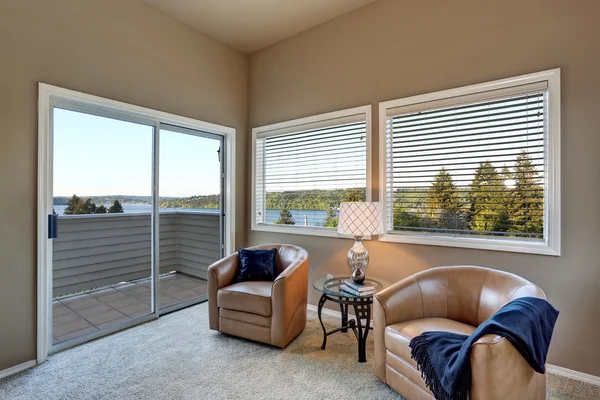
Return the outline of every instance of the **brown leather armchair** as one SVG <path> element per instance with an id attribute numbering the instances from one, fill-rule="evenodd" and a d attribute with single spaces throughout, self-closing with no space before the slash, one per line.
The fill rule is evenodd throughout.
<path id="1" fill-rule="evenodd" d="M 375 375 L 397 391 L 408 400 L 433 399 L 433 395 L 427 388 L 415 361 L 411 359 L 409 343 L 412 338 L 426 331 L 447 331 L 469 335 L 484 321 L 511 300 L 527 296 L 545 298 L 544 292 L 536 285 L 516 275 L 486 268 L 470 266 L 456 266 L 434 268 L 420 272 L 389 287 L 375 295 L 374 312 Z M 485 335 L 473 345 L 470 358 L 472 369 L 471 400 L 518 399 L 546 399 L 546 376 L 535 372 L 507 339 L 496 335 Z"/>
<path id="2" fill-rule="evenodd" d="M 303 331 L 306 324 L 307 312 L 308 277 L 308 255 L 306 250 L 296 246 L 284 244 L 253 246 L 249 249 L 277 249 L 277 269 L 278 275 L 274 281 L 252 281 L 232 284 L 238 270 L 239 256 L 237 252 L 213 264 L 208 268 L 209 316 L 210 329 L 283 348 Z"/>

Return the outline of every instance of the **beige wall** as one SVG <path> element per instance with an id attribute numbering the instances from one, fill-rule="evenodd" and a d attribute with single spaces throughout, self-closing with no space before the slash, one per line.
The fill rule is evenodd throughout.
<path id="1" fill-rule="evenodd" d="M 233 127 L 238 130 L 238 187 L 244 188 L 246 158 L 247 58 L 170 17 L 140 0 L 0 0 L 0 177 L 0 209 L 2 213 L 0 224 L 0 370 L 36 358 L 36 253 L 37 153 L 37 85 L 38 81 L 138 105 Z M 244 243 L 246 230 L 244 215 L 237 220 L 237 242 Z M 239 190 L 235 205 L 239 213 L 243 213 L 246 205 L 243 190 Z"/>
<path id="2" fill-rule="evenodd" d="M 598 249 L 600 242 L 600 214 L 598 200 L 600 193 L 600 133 L 600 53 L 599 2 L 594 0 L 425 1 L 381 0 L 251 55 L 249 66 L 249 123 L 252 127 L 365 104 L 372 104 L 375 136 L 373 154 L 374 183 L 378 178 L 377 102 L 559 67 L 562 69 L 562 112 L 563 256 L 556 257 L 416 245 L 382 243 L 375 240 L 365 243 L 372 256 L 369 273 L 396 281 L 422 269 L 441 265 L 474 264 L 510 271 L 533 281 L 545 290 L 551 302 L 561 311 L 549 357 L 550 363 L 600 376 L 600 347 L 597 337 L 600 327 L 600 260 Z M 329 272 L 346 272 L 345 254 L 351 245 L 350 240 L 250 232 L 249 243 L 288 242 L 305 247 L 311 256 L 310 280 Z M 316 304 L 319 295 L 311 289 L 310 302 Z"/>

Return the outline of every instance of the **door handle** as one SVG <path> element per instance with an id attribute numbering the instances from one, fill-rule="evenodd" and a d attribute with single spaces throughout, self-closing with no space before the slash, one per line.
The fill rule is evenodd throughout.
<path id="1" fill-rule="evenodd" d="M 55 215 L 51 214 L 49 215 L 48 216 L 48 239 L 56 239 L 58 236 L 58 215 Z"/>

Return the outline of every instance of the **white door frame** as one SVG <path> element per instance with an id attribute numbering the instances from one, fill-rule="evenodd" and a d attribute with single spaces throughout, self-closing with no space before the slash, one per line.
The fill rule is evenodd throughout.
<path id="1" fill-rule="evenodd" d="M 233 128 L 193 119 L 75 91 L 46 84 L 40 82 L 38 96 L 38 191 L 37 230 L 38 236 L 37 283 L 37 364 L 42 363 L 47 359 L 51 346 L 50 328 L 51 316 L 52 270 L 51 272 L 52 242 L 47 238 L 48 230 L 48 215 L 53 203 L 51 189 L 53 185 L 53 165 L 52 160 L 53 142 L 53 125 L 51 107 L 54 101 L 75 103 L 79 107 L 89 107 L 92 114 L 94 110 L 103 110 L 111 114 L 124 115 L 134 123 L 136 119 L 154 121 L 156 129 L 161 124 L 168 124 L 215 134 L 223 136 L 225 144 L 225 185 L 223 194 L 225 202 L 225 234 L 224 238 L 225 254 L 229 254 L 233 251 L 235 243 L 235 142 L 236 130 Z M 155 318 L 158 314 L 158 306 L 155 310 L 147 319 Z M 158 194 L 158 185 L 154 184 L 154 191 Z M 155 138 L 160 133 L 155 130 Z"/>

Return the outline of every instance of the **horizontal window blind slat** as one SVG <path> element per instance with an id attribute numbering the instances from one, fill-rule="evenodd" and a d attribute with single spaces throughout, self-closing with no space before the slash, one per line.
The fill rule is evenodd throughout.
<path id="1" fill-rule="evenodd" d="M 464 132 L 479 130 L 490 129 L 490 132 L 491 133 L 495 133 L 491 129 L 498 128 L 510 127 L 523 126 L 520 128 L 525 130 L 530 127 L 535 128 L 540 127 L 542 123 L 542 119 L 540 119 L 535 121 L 536 126 L 532 126 L 534 122 L 524 122 L 520 121 L 511 123 L 507 123 L 488 126 L 464 127 L 460 129 L 454 129 L 442 131 L 432 132 L 424 132 L 417 130 L 412 131 L 415 132 L 421 132 L 416 134 L 408 135 L 402 135 L 403 138 L 410 138 L 427 136 L 432 137 L 432 135 L 436 135 L 456 133 L 457 131 Z M 408 133 L 406 132 L 394 131 L 394 133 Z"/>
<path id="2" fill-rule="evenodd" d="M 361 168 L 349 169 L 345 168 L 342 170 L 337 169 L 329 170 L 314 170 L 301 172 L 297 171 L 292 174 L 296 177 L 315 177 L 332 176 L 336 176 L 336 173 L 349 174 L 351 175 L 355 173 L 361 175 L 364 173 L 365 169 L 365 167 Z M 272 173 L 266 172 L 267 179 L 274 179 L 280 177 L 286 177 L 290 176 L 290 173 Z"/>
<path id="3" fill-rule="evenodd" d="M 427 180 L 430 180 L 436 176 L 440 171 L 432 171 L 428 174 L 422 174 L 427 171 L 424 171 L 421 170 L 417 172 L 397 172 L 393 173 L 394 181 L 398 183 L 398 179 L 407 178 L 427 178 Z M 456 173 L 455 171 L 451 173 L 453 177 L 469 176 L 471 177 L 475 175 L 472 172 L 464 173 Z M 528 172 L 522 171 L 524 172 L 510 172 L 510 177 L 519 177 L 526 176 Z M 410 175 L 415 173 L 420 175 Z M 448 168 L 444 170 L 449 171 Z M 459 168 L 458 171 L 462 171 Z"/>
<path id="4" fill-rule="evenodd" d="M 429 148 L 455 148 L 462 147 L 462 143 L 472 143 L 477 142 L 496 143 L 500 144 L 507 143 L 512 140 L 531 141 L 537 140 L 542 141 L 544 140 L 543 131 L 523 135 L 522 133 L 516 134 L 511 134 L 494 137 L 480 137 L 458 140 L 453 140 L 439 141 L 443 139 L 437 139 L 437 141 L 431 140 L 431 141 L 419 144 L 408 145 L 402 144 L 393 146 L 393 149 L 400 149 L 407 151 L 406 149 L 418 149 L 414 151 L 420 151 L 419 148 L 425 150 Z"/>
<path id="5" fill-rule="evenodd" d="M 444 147 L 438 146 L 431 149 L 421 149 L 407 150 L 404 148 L 399 149 L 393 153 L 407 154 L 414 153 L 433 155 L 426 152 L 438 150 L 441 153 L 433 153 L 436 154 L 448 154 L 447 151 L 450 150 L 452 154 L 458 154 L 461 152 L 452 152 L 452 150 L 473 148 L 478 147 L 486 146 L 486 143 L 464 144 L 460 146 L 460 141 L 458 145 L 450 147 Z M 518 140 L 506 141 L 498 143 L 492 142 L 487 142 L 487 147 L 495 146 L 514 145 L 537 143 L 534 147 L 539 146 L 543 146 L 543 138 L 537 139 L 531 139 L 526 136 L 521 136 Z M 516 148 L 521 148 L 520 146 L 516 146 Z M 488 150 L 492 151 L 495 149 L 490 149 Z"/>
<path id="6" fill-rule="evenodd" d="M 467 151 L 458 151 L 454 153 L 445 153 L 433 155 L 406 155 L 398 156 L 395 162 L 404 163 L 406 159 L 420 158 L 423 161 L 435 161 L 448 160 L 467 159 L 480 158 L 484 159 L 488 157 L 492 158 L 504 156 L 517 156 L 521 153 L 495 154 L 490 155 L 486 154 L 481 155 L 478 153 L 484 153 L 497 152 L 502 150 L 488 149 L 478 150 L 473 152 Z M 528 154 L 544 154 L 543 148 L 537 151 L 528 151 Z M 522 146 L 521 149 L 526 149 L 539 148 L 539 145 L 535 145 L 531 146 Z M 434 157 L 437 156 L 445 156 L 442 158 L 438 158 L 426 159 L 426 157 Z M 458 154 L 471 154 L 467 156 L 455 156 Z M 519 149 L 519 147 L 515 147 L 507 150 L 512 150 Z M 401 154 L 401 152 L 394 152 L 394 154 Z"/>
<path id="7" fill-rule="evenodd" d="M 310 147 L 302 147 L 301 149 L 295 148 L 291 148 L 284 152 L 273 152 L 267 151 L 266 159 L 284 159 L 296 156 L 297 155 L 307 154 L 309 153 L 315 156 L 314 151 L 321 151 L 322 153 L 318 155 L 324 155 L 342 149 L 346 149 L 350 150 L 355 149 L 362 149 L 365 147 L 363 142 L 358 142 L 354 143 L 350 142 L 339 142 L 341 143 L 336 143 L 334 147 L 330 144 L 319 145 Z"/>
<path id="8" fill-rule="evenodd" d="M 269 164 L 269 169 L 276 170 L 283 170 L 294 169 L 296 170 L 304 168 L 323 168 L 333 166 L 331 165 L 339 166 L 339 168 L 343 168 L 348 165 L 353 165 L 358 162 L 366 162 L 366 158 L 363 152 L 356 152 L 354 154 L 356 158 L 350 158 L 330 161 L 326 160 L 320 160 L 317 162 L 311 159 L 307 159 L 300 162 L 296 162 L 292 165 L 288 162 L 279 162 L 281 163 L 271 162 Z"/>
<path id="9" fill-rule="evenodd" d="M 407 162 L 405 163 L 398 164 L 394 162 L 394 169 L 401 168 L 431 167 L 442 167 L 460 165 L 471 164 L 474 162 L 448 162 L 428 164 L 423 165 L 417 164 L 413 161 L 412 163 Z M 496 158 L 502 157 L 507 158 L 504 160 L 497 160 L 492 164 L 496 163 L 509 162 L 514 160 L 514 153 L 513 155 L 501 156 L 493 157 Z M 529 160 L 539 161 L 543 161 L 545 157 L 530 157 Z M 410 163 L 412 165 L 406 165 Z"/>
<path id="10" fill-rule="evenodd" d="M 284 162 L 285 163 L 294 162 L 298 160 L 308 160 L 306 159 L 315 160 L 319 159 L 314 153 L 310 154 L 303 154 L 305 155 L 296 156 L 272 158 L 267 158 L 266 162 L 275 164 Z M 361 147 L 357 147 L 359 148 L 345 149 L 346 148 L 332 150 L 327 152 L 327 156 L 332 158 L 337 157 L 341 155 L 346 157 L 349 155 L 356 155 L 363 154 L 365 150 Z M 320 155 L 321 157 L 324 155 Z"/>
<path id="11" fill-rule="evenodd" d="M 410 140 L 401 140 L 402 138 L 397 137 L 393 139 L 394 147 L 404 146 L 406 143 L 425 142 L 424 143 L 441 140 L 451 140 L 456 138 L 473 137 L 478 137 L 486 134 L 489 137 L 505 137 L 509 135 L 522 135 L 523 127 L 519 128 L 515 128 L 504 130 L 490 130 L 482 129 L 481 132 L 472 132 L 464 134 L 457 132 L 448 132 L 444 135 L 439 136 L 429 135 L 416 135 L 418 136 L 422 136 L 422 138 Z M 527 127 L 528 134 L 535 135 L 544 134 L 544 126 L 539 126 L 535 127 Z"/>
<path id="12" fill-rule="evenodd" d="M 358 137 L 365 134 L 366 129 L 365 125 L 359 126 L 352 126 L 326 133 L 317 132 L 312 135 L 299 137 L 295 136 L 290 136 L 289 140 L 281 140 L 275 141 L 276 137 L 270 138 L 269 142 L 266 147 L 268 149 L 275 149 L 275 148 L 295 146 L 300 143 L 313 143 L 332 139 L 333 140 L 343 139 L 349 137 Z"/>
<path id="13" fill-rule="evenodd" d="M 446 128 L 454 128 L 454 130 L 461 130 L 473 125 L 482 125 L 485 127 L 503 126 L 506 124 L 500 124 L 500 122 L 519 120 L 523 124 L 527 123 L 532 124 L 543 122 L 543 116 L 538 113 L 533 115 L 518 113 L 512 113 L 501 118 L 490 118 L 490 116 L 484 115 L 471 118 L 461 119 L 460 120 L 465 122 L 455 122 L 459 120 L 447 119 L 442 121 L 432 123 L 403 126 L 394 125 L 392 129 L 396 132 L 401 133 L 426 132 L 429 131 L 442 130 Z"/>

